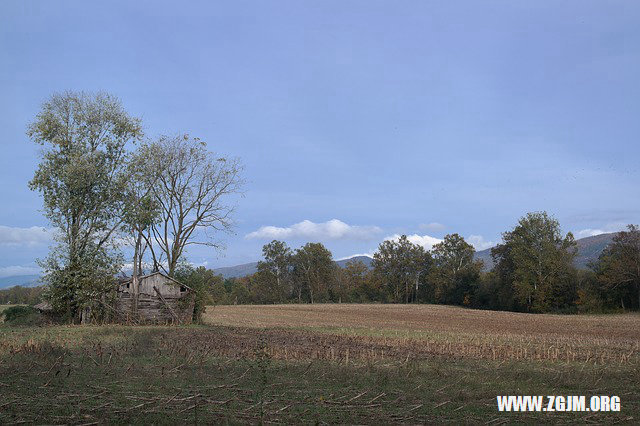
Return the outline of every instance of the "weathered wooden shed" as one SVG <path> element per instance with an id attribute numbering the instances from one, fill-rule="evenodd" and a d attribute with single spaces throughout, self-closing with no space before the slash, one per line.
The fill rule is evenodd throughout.
<path id="1" fill-rule="evenodd" d="M 136 279 L 132 278 L 119 282 L 117 291 L 116 308 L 123 318 L 138 322 L 165 323 L 177 323 L 182 324 L 192 322 L 195 300 L 195 292 L 189 287 L 183 284 L 161 272 L 155 272 L 148 275 L 140 276 Z"/>

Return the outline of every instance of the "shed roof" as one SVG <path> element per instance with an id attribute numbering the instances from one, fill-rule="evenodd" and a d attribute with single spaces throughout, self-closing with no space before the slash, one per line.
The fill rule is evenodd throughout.
<path id="1" fill-rule="evenodd" d="M 172 281 L 176 284 L 184 287 L 191 291 L 193 291 L 193 289 L 185 284 L 184 284 L 173 278 L 162 272 L 158 271 L 149 274 L 143 275 L 138 278 L 140 279 L 144 279 L 158 274 Z M 132 282 L 132 277 L 129 277 L 129 278 L 123 281 L 119 282 L 119 284 L 124 284 Z"/>
<path id="2" fill-rule="evenodd" d="M 34 305 L 34 308 L 40 311 L 50 311 L 53 309 L 51 304 L 49 302 L 45 301 L 38 304 Z"/>

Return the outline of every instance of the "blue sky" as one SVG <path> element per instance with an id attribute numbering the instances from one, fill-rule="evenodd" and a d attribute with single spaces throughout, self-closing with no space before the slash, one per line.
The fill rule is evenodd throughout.
<path id="1" fill-rule="evenodd" d="M 371 253 L 384 238 L 405 233 L 427 246 L 448 233 L 456 231 L 484 249 L 528 211 L 546 210 L 559 219 L 564 230 L 584 236 L 640 222 L 639 172 L 640 96 L 640 3 L 627 1 L 516 2 L 512 1 L 321 1 L 137 2 L 31 1 L 0 2 L 0 180 L 0 276 L 34 271 L 35 259 L 46 255 L 49 238 L 36 228 L 49 226 L 40 212 L 41 198 L 26 188 L 39 157 L 24 131 L 50 93 L 66 90 L 107 91 L 118 96 L 131 114 L 143 117 L 147 136 L 187 132 L 206 141 L 211 150 L 243 159 L 247 182 L 244 197 L 237 199 L 235 234 L 222 236 L 228 249 L 218 253 L 202 248 L 189 252 L 191 262 L 217 267 L 258 260 L 262 245 L 278 235 L 295 247 L 312 240 L 325 242 L 337 259 L 357 253 Z"/>

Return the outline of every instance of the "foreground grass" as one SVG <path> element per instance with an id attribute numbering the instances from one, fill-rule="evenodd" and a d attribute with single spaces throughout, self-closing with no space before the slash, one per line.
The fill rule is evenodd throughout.
<path id="1" fill-rule="evenodd" d="M 211 326 L 169 327 L 72 327 L 10 328 L 0 327 L 0 424 L 28 422 L 82 424 L 93 423 L 209 423 L 225 421 L 233 423 L 397 423 L 456 422 L 497 424 L 516 421 L 569 423 L 582 422 L 636 422 L 640 418 L 639 371 L 636 363 L 601 364 L 591 362 L 491 360 L 423 354 L 419 357 L 405 357 L 406 351 L 390 352 L 384 357 L 353 356 L 349 358 L 330 357 L 331 345 L 365 354 L 369 346 L 358 349 L 360 342 L 346 336 L 329 337 L 302 331 Z M 623 411 L 617 413 L 497 413 L 495 397 L 506 394 L 525 395 L 619 395 Z M 299 350 L 296 355 L 273 350 L 284 343 Z"/>

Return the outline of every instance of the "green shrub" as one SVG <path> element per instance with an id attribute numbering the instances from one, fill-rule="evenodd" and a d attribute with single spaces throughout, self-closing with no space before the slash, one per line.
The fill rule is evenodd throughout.
<path id="1" fill-rule="evenodd" d="M 40 325 L 43 321 L 42 315 L 34 308 L 30 306 L 13 306 L 3 311 L 4 319 L 5 323 L 12 325 Z"/>

